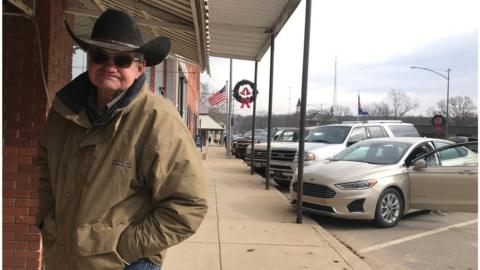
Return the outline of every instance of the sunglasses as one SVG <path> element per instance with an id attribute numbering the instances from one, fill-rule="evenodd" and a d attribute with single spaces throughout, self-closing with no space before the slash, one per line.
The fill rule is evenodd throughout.
<path id="1" fill-rule="evenodd" d="M 96 64 L 97 64 L 101 65 L 106 63 L 111 59 L 113 58 L 113 63 L 119 68 L 129 68 L 131 65 L 133 61 L 140 61 L 144 59 L 137 57 L 132 57 L 131 55 L 125 54 L 112 54 L 102 49 L 96 48 L 89 50 L 89 51 L 92 61 Z"/>

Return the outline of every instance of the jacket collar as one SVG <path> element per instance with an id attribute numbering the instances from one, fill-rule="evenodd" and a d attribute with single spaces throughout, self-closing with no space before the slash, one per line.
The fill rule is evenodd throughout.
<path id="1" fill-rule="evenodd" d="M 101 126 L 106 124 L 110 121 L 114 119 L 116 114 L 129 111 L 133 102 L 136 97 L 142 96 L 142 92 L 144 92 L 145 74 L 138 78 L 126 92 L 118 102 L 108 109 L 108 112 L 101 119 L 97 119 L 93 124 L 89 119 L 87 101 L 91 92 L 92 91 L 96 91 L 95 87 L 90 81 L 88 77 L 88 73 L 84 72 L 69 83 L 56 94 L 56 98 L 53 107 L 62 115 L 66 118 L 71 120 L 83 127 L 89 128 Z"/>
<path id="2" fill-rule="evenodd" d="M 107 123 L 103 126 L 96 128 L 91 124 L 88 117 L 84 111 L 77 113 L 74 112 L 65 105 L 61 100 L 57 99 L 55 100 L 53 105 L 55 110 L 65 118 L 90 131 L 87 134 L 78 146 L 81 147 L 106 143 L 116 134 L 122 119 L 135 105 L 142 102 L 148 94 L 147 86 L 143 88 L 128 106 L 117 110 L 112 120 Z"/>

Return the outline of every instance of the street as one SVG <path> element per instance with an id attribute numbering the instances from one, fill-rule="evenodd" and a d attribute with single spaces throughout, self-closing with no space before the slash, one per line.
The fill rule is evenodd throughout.
<path id="1" fill-rule="evenodd" d="M 364 259 L 374 269 L 382 270 L 419 269 L 478 269 L 477 258 L 478 238 L 478 215 L 474 213 L 459 213 L 447 212 L 445 216 L 435 215 L 427 211 L 417 211 L 404 216 L 397 226 L 389 229 L 381 229 L 373 226 L 367 221 L 344 220 L 320 215 L 310 215 L 316 222 Z M 279 187 L 279 191 L 288 197 L 288 189 Z"/>

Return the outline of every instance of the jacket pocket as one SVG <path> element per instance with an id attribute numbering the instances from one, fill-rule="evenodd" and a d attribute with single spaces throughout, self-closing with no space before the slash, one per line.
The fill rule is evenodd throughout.
<path id="1" fill-rule="evenodd" d="M 115 225 L 110 224 L 100 223 L 85 225 L 78 227 L 75 232 L 75 245 L 76 245 L 73 249 L 74 253 L 79 256 L 87 256 L 103 254 L 109 253 L 113 253 L 118 256 L 116 248 L 120 235 L 124 229 L 129 225 L 126 221 L 125 223 L 113 224 Z"/>

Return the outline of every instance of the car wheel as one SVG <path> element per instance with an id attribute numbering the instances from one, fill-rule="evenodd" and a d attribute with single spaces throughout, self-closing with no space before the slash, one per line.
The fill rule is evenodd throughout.
<path id="1" fill-rule="evenodd" d="M 388 188 L 383 191 L 379 198 L 377 202 L 374 221 L 375 225 L 383 228 L 387 228 L 394 227 L 400 220 L 403 214 L 404 210 L 404 203 L 402 197 L 398 191 L 392 188 Z"/>

